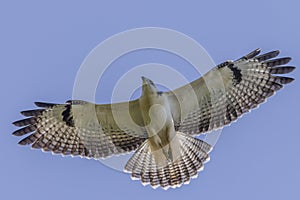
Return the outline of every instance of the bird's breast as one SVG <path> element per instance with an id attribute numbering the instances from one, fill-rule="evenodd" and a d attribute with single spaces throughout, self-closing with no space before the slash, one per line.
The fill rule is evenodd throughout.
<path id="1" fill-rule="evenodd" d="M 141 110 L 146 130 L 147 130 L 149 137 L 150 137 L 157 134 L 161 132 L 165 132 L 169 127 L 170 126 L 172 126 L 173 121 L 172 116 L 167 98 L 165 96 L 161 95 L 155 95 L 151 96 L 147 96 L 147 98 L 140 99 L 140 103 L 142 110 Z"/>

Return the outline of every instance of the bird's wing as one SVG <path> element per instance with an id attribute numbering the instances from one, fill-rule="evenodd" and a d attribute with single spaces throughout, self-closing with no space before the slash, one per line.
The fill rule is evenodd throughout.
<path id="1" fill-rule="evenodd" d="M 282 76 L 277 76 L 277 74 L 285 74 L 293 71 L 295 67 L 289 66 L 281 66 L 288 63 L 292 59 L 288 57 L 280 58 L 274 58 L 279 55 L 279 51 L 273 51 L 265 54 L 259 55 L 261 49 L 256 50 L 241 58 L 235 61 L 227 61 L 217 66 L 200 78 L 186 85 L 167 93 L 171 107 L 176 130 L 190 134 L 195 135 L 210 131 L 224 126 L 234 121 L 243 114 L 256 107 L 263 102 L 286 84 L 295 79 Z"/>
<path id="2" fill-rule="evenodd" d="M 70 100 L 63 104 L 37 103 L 35 104 L 43 109 L 32 110 L 20 112 L 25 116 L 30 117 L 14 122 L 13 124 L 22 128 L 14 132 L 13 135 L 19 136 L 28 135 L 18 143 L 24 145 L 30 144 L 34 148 L 39 148 L 45 151 L 51 151 L 55 153 L 67 155 L 78 155 L 84 157 L 99 159 L 107 157 L 111 155 L 127 153 L 136 149 L 146 139 L 146 131 L 143 127 L 143 123 L 138 100 L 128 102 L 112 104 L 105 104 L 99 105 L 83 101 L 74 101 Z"/>

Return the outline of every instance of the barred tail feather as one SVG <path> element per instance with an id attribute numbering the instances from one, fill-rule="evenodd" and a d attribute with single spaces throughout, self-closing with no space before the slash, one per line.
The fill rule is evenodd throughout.
<path id="1" fill-rule="evenodd" d="M 140 179 L 143 185 L 147 185 L 150 184 L 153 188 L 162 187 L 163 189 L 167 189 L 170 187 L 174 188 L 179 187 L 183 184 L 188 184 L 191 178 L 196 178 L 198 174 L 203 168 L 203 164 L 209 160 L 209 156 L 208 154 L 212 149 L 211 145 L 208 144 L 200 139 L 194 138 L 183 133 L 177 132 L 176 136 L 179 142 L 176 148 L 179 149 L 180 154 L 177 158 L 163 166 L 158 165 L 154 155 L 150 147 L 148 140 L 145 141 L 127 163 L 125 167 L 125 172 L 131 173 L 131 177 L 135 180 Z"/>

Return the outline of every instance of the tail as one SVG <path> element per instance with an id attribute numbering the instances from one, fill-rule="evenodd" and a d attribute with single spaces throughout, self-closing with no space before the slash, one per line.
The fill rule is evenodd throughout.
<path id="1" fill-rule="evenodd" d="M 125 167 L 125 172 L 131 173 L 131 178 L 137 180 L 135 179 L 140 179 L 143 185 L 150 184 L 154 188 L 161 187 L 164 189 L 179 187 L 183 184 L 188 184 L 191 178 L 196 178 L 199 171 L 203 170 L 203 164 L 208 161 L 209 161 L 209 157 L 208 153 L 212 150 L 212 146 L 205 142 L 199 139 L 177 132 L 176 137 L 177 142 L 174 142 L 179 145 L 175 147 L 175 151 L 179 152 L 179 156 L 176 157 L 172 162 L 168 162 L 166 165 L 162 166 L 158 164 L 147 140 L 138 148 L 134 155 L 130 158 Z M 174 145 L 172 148 L 174 149 Z"/>

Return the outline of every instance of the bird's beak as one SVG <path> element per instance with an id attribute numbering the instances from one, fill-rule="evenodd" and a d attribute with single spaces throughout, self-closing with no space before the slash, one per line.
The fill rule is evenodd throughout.
<path id="1" fill-rule="evenodd" d="M 146 84 L 149 80 L 149 79 L 143 76 L 141 78 L 144 84 Z"/>

